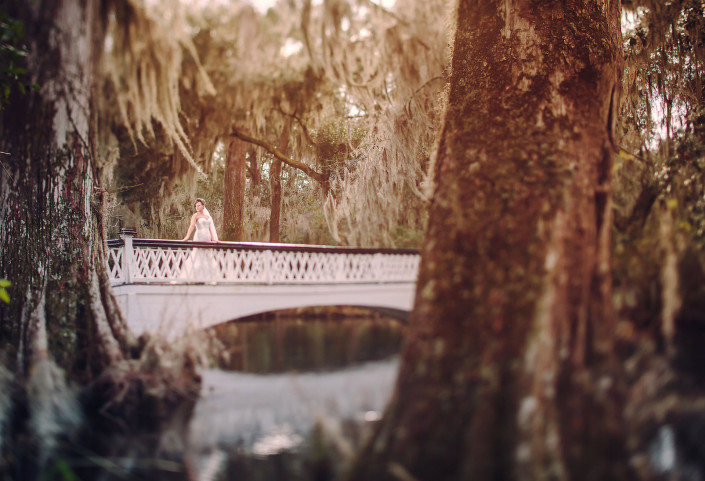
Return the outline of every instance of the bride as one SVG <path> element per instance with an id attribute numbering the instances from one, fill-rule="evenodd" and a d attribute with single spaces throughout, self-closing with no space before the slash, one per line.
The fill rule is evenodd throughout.
<path id="1" fill-rule="evenodd" d="M 211 216 L 205 206 L 205 201 L 201 198 L 196 198 L 194 205 L 196 211 L 192 216 L 189 228 L 186 235 L 181 241 L 187 241 L 195 227 L 196 231 L 193 240 L 203 242 L 218 242 L 218 236 Z"/>
<path id="2" fill-rule="evenodd" d="M 215 257 L 215 253 L 212 249 L 204 248 L 194 248 L 188 258 L 183 261 L 180 277 L 187 278 L 194 281 L 206 281 L 215 279 L 219 275 L 218 263 Z M 196 212 L 192 215 L 189 228 L 186 235 L 181 241 L 187 241 L 195 227 L 195 233 L 193 240 L 199 242 L 219 242 L 217 234 L 212 217 L 205 206 L 205 201 L 201 198 L 196 198 L 194 205 Z"/>

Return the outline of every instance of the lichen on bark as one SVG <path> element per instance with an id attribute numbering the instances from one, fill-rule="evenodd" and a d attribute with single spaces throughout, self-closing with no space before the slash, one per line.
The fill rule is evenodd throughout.
<path id="1" fill-rule="evenodd" d="M 395 462 L 416 479 L 627 479 L 626 458 L 621 442 L 619 386 L 610 348 L 609 271 L 609 182 L 604 175 L 611 163 L 611 121 L 622 68 L 618 1 L 606 2 L 603 10 L 597 2 L 459 1 L 448 104 L 434 171 L 434 192 L 419 277 L 418 292 L 394 397 L 376 434 L 353 469 L 351 479 L 395 479 L 386 467 Z"/>

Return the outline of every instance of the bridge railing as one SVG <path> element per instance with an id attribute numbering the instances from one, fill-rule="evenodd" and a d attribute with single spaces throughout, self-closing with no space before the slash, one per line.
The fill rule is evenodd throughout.
<path id="1" fill-rule="evenodd" d="M 284 284 L 378 283 L 415 282 L 418 273 L 419 251 L 406 249 L 378 249 L 289 244 L 227 242 L 217 243 L 135 238 L 128 232 L 120 235 L 120 240 L 108 240 L 108 268 L 112 285 L 129 284 L 162 283 L 178 284 L 201 283 Z"/>

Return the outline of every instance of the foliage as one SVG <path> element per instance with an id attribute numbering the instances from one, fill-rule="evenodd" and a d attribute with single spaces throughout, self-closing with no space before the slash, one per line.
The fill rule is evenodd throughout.
<path id="1" fill-rule="evenodd" d="M 68 461 L 64 459 L 59 459 L 55 461 L 55 462 L 48 476 L 52 478 L 57 479 L 63 481 L 79 481 L 79 479 L 74 472 L 71 467 Z"/>
<path id="2" fill-rule="evenodd" d="M 626 3 L 635 20 L 625 32 L 626 69 L 621 120 L 623 149 L 615 164 L 614 187 L 615 201 L 614 276 L 616 306 L 623 325 L 633 326 L 627 332 L 660 338 L 668 317 L 668 304 L 677 309 L 675 322 L 684 330 L 683 323 L 705 323 L 705 293 L 702 286 L 705 270 L 705 110 L 705 91 L 702 86 L 705 61 L 705 9 L 702 1 L 662 2 L 643 0 Z M 669 266 L 669 255 L 675 256 L 676 261 Z"/>
<path id="3" fill-rule="evenodd" d="M 352 110 L 364 118 L 364 136 L 356 149 L 350 153 L 356 164 L 348 175 L 336 177 L 326 203 L 326 216 L 331 233 L 339 242 L 352 245 L 395 245 L 391 232 L 408 218 L 410 212 L 424 212 L 426 199 L 421 186 L 426 183 L 437 134 L 445 105 L 445 72 L 449 56 L 449 36 L 454 30 L 447 25 L 452 2 L 438 0 L 430 2 L 396 1 L 393 13 L 365 1 L 356 6 L 344 1 L 325 8 L 320 18 L 311 19 L 312 31 L 320 29 L 326 33 L 320 38 L 307 41 L 312 61 L 330 78 L 341 84 Z M 423 217 L 418 217 L 410 222 L 415 225 Z"/>
<path id="4" fill-rule="evenodd" d="M 10 302 L 10 298 L 6 288 L 10 287 L 12 285 L 10 281 L 5 279 L 0 279 L 0 300 L 7 304 L 11 303 Z"/>
<path id="5" fill-rule="evenodd" d="M 162 7 L 134 2 L 116 18 L 122 23 L 106 62 L 106 71 L 118 101 L 105 103 L 128 129 L 154 130 L 154 140 L 146 138 L 150 155 L 138 160 L 161 179 L 147 190 L 160 196 L 149 201 L 150 209 L 134 208 L 137 223 L 148 223 L 139 217 L 172 210 L 180 200 L 174 187 L 178 183 L 191 193 L 196 191 L 196 177 L 185 172 L 177 154 L 159 138 L 162 131 L 170 138 L 183 138 L 199 170 L 210 175 L 216 146 L 226 141 L 233 121 L 255 137 L 277 146 L 286 122 L 294 121 L 285 154 L 330 175 L 331 187 L 326 193 L 310 188 L 308 192 L 326 202 L 320 210 L 327 224 L 315 225 L 328 231 L 313 236 L 351 245 L 395 245 L 395 225 L 419 225 L 426 201 L 420 185 L 425 181 L 444 102 L 443 91 L 448 46 L 445 16 L 450 2 L 438 0 L 406 9 L 401 1 L 397 13 L 385 9 L 372 2 L 326 2 L 319 6 L 281 1 L 264 16 L 238 1 L 199 6 L 180 3 L 164 19 L 154 12 Z M 156 70 L 149 75 L 158 86 L 157 104 L 137 96 L 137 88 L 147 91 L 155 89 L 141 84 L 136 73 L 145 71 L 140 64 Z M 167 125 L 154 112 L 167 110 L 173 105 L 183 113 L 183 134 Z M 252 191 L 246 208 L 260 216 L 268 196 Z M 150 41 L 135 43 L 128 33 L 144 29 L 150 32 Z M 257 147 L 254 156 L 261 160 L 260 170 L 265 176 L 269 161 L 264 149 Z M 288 219 L 286 226 L 305 225 L 314 212 L 300 212 L 304 219 Z M 217 95 L 203 95 L 203 74 L 211 80 Z M 153 50 L 170 62 L 149 66 Z M 121 156 L 134 158 L 121 134 Z M 120 51 L 114 46 L 124 44 L 131 55 L 113 59 Z M 178 100 L 162 101 L 162 91 L 174 94 L 178 89 Z M 284 183 L 284 203 L 290 193 L 300 199 L 300 191 L 286 191 L 292 184 Z M 181 58 L 172 52 L 180 46 L 188 54 Z M 256 222 L 258 231 L 266 221 L 260 218 Z"/>
<path id="6" fill-rule="evenodd" d="M 686 114 L 702 105 L 704 92 L 702 87 L 705 73 L 705 9 L 702 0 L 687 0 L 676 2 L 663 2 L 659 0 L 635 0 L 622 3 L 630 15 L 631 23 L 625 30 L 624 41 L 626 64 L 621 118 L 627 150 L 644 151 L 655 148 L 658 137 L 667 140 L 686 123 Z"/>
<path id="7" fill-rule="evenodd" d="M 36 90 L 40 87 L 36 84 L 29 85 L 26 83 L 27 69 L 22 65 L 29 52 L 24 43 L 24 25 L 21 21 L 12 18 L 4 12 L 0 12 L 0 111 L 8 104 L 13 90 L 17 89 L 21 94 L 25 94 L 29 88 Z"/>
<path id="8" fill-rule="evenodd" d="M 102 66 L 105 77 L 112 85 L 122 125 L 126 127 L 134 143 L 134 137 L 146 144 L 145 134 L 155 137 L 154 124 L 159 125 L 169 140 L 174 143 L 185 159 L 200 173 L 201 169 L 191 155 L 189 141 L 180 119 L 181 99 L 179 94 L 180 76 L 184 54 L 191 57 L 199 74 L 197 78 L 197 91 L 198 95 L 215 94 L 214 88 L 200 64 L 186 24 L 184 11 L 180 3 L 166 2 L 152 2 L 152 10 L 139 0 L 130 0 L 122 2 L 114 2 L 113 14 L 107 24 L 107 41 Z"/>

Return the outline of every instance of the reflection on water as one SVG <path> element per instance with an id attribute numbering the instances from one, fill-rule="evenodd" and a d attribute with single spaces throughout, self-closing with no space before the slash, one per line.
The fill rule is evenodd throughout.
<path id="1" fill-rule="evenodd" d="M 403 326 L 394 319 L 374 317 L 337 319 L 275 319 L 268 322 L 241 322 L 217 327 L 215 335 L 222 347 L 216 369 L 203 369 L 201 395 L 188 428 L 188 447 L 192 471 L 198 480 L 257 479 L 272 481 L 279 479 L 333 479 L 341 457 L 352 456 L 355 439 L 371 424 L 379 420 L 390 395 L 398 367 L 397 355 L 400 346 Z M 335 453 L 331 454 L 332 443 Z"/>
<path id="2" fill-rule="evenodd" d="M 311 371 L 330 370 L 362 362 L 383 359 L 398 352 L 401 342 L 403 325 L 393 318 L 358 317 L 328 320 L 299 318 L 279 319 L 263 322 L 230 323 L 215 328 L 217 338 L 223 345 L 221 356 L 216 360 L 217 366 L 223 369 L 255 373 L 268 373 L 292 371 Z"/>
<path id="3" fill-rule="evenodd" d="M 127 436 L 114 436 L 104 442 L 110 446 L 109 462 L 120 467 L 112 472 L 106 469 L 90 479 L 154 479 L 214 481 L 237 479 L 263 481 L 318 479 L 334 479 L 341 467 L 341 461 L 352 456 L 357 443 L 372 424 L 378 421 L 391 394 L 398 367 L 398 354 L 404 326 L 393 319 L 356 317 L 340 319 L 300 318 L 230 324 L 216 328 L 215 333 L 219 352 L 212 353 L 217 366 L 202 370 L 201 394 L 190 417 L 161 424 L 161 432 Z M 172 463 L 167 470 L 164 462 Z"/>
<path id="4" fill-rule="evenodd" d="M 322 429 L 322 435 L 343 454 L 352 455 L 351 425 L 358 437 L 371 422 L 379 420 L 390 395 L 399 361 L 395 358 L 373 362 L 331 372 L 294 374 L 254 374 L 209 370 L 203 372 L 202 396 L 197 403 L 189 428 L 188 437 L 189 449 L 197 479 L 234 479 L 245 471 L 248 475 L 241 479 L 289 479 L 290 473 L 272 478 L 272 463 L 287 466 L 279 469 L 284 473 L 303 470 L 302 462 L 312 451 L 312 433 L 317 428 Z M 295 459 L 290 454 L 299 452 L 301 459 Z M 261 459 L 265 456 L 273 458 L 268 463 Z"/>
<path id="5" fill-rule="evenodd" d="M 326 373 L 284 374 L 259 375 L 214 370 L 203 371 L 202 397 L 198 402 L 190 425 L 189 438 L 191 445 L 206 449 L 218 447 L 236 446 L 243 451 L 258 454 L 271 454 L 297 445 L 318 420 L 374 421 L 378 419 L 385 405 L 395 378 L 398 362 L 393 358 Z"/>

